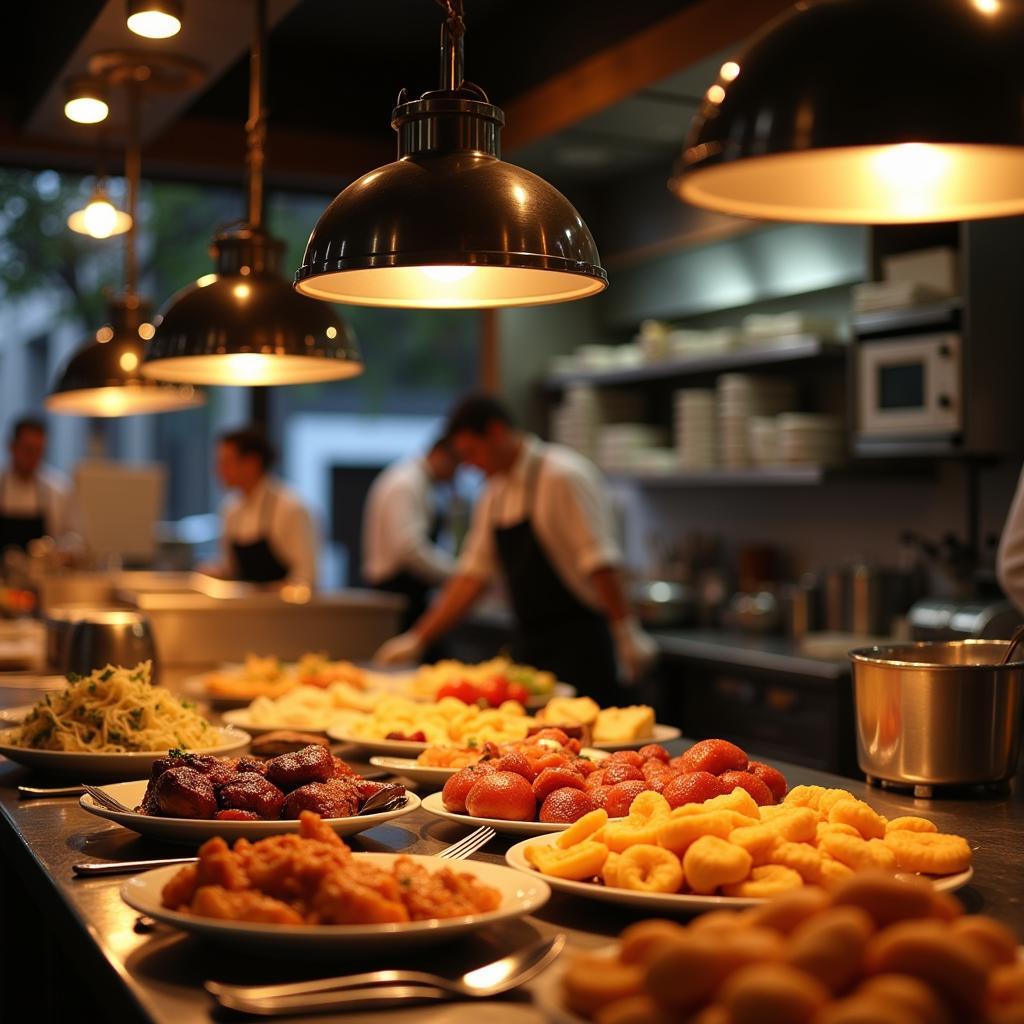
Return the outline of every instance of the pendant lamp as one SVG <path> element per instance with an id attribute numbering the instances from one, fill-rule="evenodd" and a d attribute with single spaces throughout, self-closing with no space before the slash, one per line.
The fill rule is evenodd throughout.
<path id="1" fill-rule="evenodd" d="M 172 37 L 180 31 L 183 17 L 183 3 L 179 0 L 126 0 L 126 26 L 137 35 L 153 39 L 164 39 Z"/>
<path id="2" fill-rule="evenodd" d="M 126 232 L 132 224 L 130 215 L 114 206 L 107 193 L 105 179 L 101 177 L 97 181 L 88 201 L 84 207 L 71 213 L 67 221 L 68 227 L 77 233 L 84 234 L 96 239 L 103 239 Z"/>
<path id="3" fill-rule="evenodd" d="M 141 174 L 141 159 L 138 138 L 138 89 L 129 85 L 130 110 L 128 142 L 126 146 L 125 170 L 129 227 L 125 234 L 125 289 L 123 295 L 109 303 L 107 322 L 72 355 L 44 403 L 47 409 L 58 414 L 98 417 L 115 417 L 182 410 L 204 404 L 203 396 L 192 387 L 160 384 L 144 379 L 140 373 L 146 342 L 153 334 L 149 306 L 137 296 L 138 271 L 136 245 L 138 191 Z"/>
<path id="4" fill-rule="evenodd" d="M 797 5 L 760 32 L 743 55 L 723 66 L 719 79 L 709 87 L 670 186 L 684 201 L 720 212 L 753 218 L 844 223 L 904 223 L 962 220 L 1024 213 L 1024 3 L 1014 0 L 821 0 Z"/>
<path id="5" fill-rule="evenodd" d="M 297 384 L 353 377 L 362 372 L 363 366 L 353 332 L 330 307 L 297 294 L 282 274 L 284 244 L 263 229 L 263 151 L 265 135 L 263 100 L 266 0 L 255 0 L 256 26 L 250 65 L 250 113 L 247 130 L 249 220 L 218 235 L 210 246 L 216 269 L 173 296 L 157 319 L 155 336 L 147 349 L 142 371 L 150 379 L 200 384 L 251 385 Z"/>
<path id="6" fill-rule="evenodd" d="M 463 80 L 463 0 L 436 0 L 443 9 L 441 88 L 409 101 L 403 89 L 390 122 L 398 134 L 398 159 L 359 178 L 336 197 L 314 227 L 295 280 L 298 291 L 320 299 L 361 305 L 427 308 L 471 308 L 545 304 L 581 298 L 601 292 L 608 284 L 594 240 L 580 215 L 565 197 L 542 178 L 500 159 L 500 134 L 505 115 L 479 87 Z"/>

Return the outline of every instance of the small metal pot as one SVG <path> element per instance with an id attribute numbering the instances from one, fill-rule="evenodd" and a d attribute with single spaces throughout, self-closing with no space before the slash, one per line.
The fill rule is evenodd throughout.
<path id="1" fill-rule="evenodd" d="M 916 795 L 927 796 L 932 785 L 993 784 L 1009 779 L 1016 771 L 1020 747 L 1022 713 L 1024 709 L 1024 660 L 999 664 L 1009 645 L 1006 641 L 967 640 L 862 648 L 850 652 L 853 672 L 858 762 L 870 782 L 877 780 L 914 786 Z"/>
<path id="2" fill-rule="evenodd" d="M 108 665 L 131 668 L 144 661 L 153 661 L 152 680 L 157 682 L 156 650 L 151 627 L 148 618 L 139 612 L 120 610 L 92 612 L 72 622 L 68 638 L 64 672 L 86 675 Z"/>

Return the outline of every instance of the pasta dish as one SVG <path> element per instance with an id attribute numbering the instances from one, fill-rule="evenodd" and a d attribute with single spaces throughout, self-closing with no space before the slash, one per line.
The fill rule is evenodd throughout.
<path id="1" fill-rule="evenodd" d="M 12 731 L 11 741 L 15 746 L 68 752 L 151 752 L 175 748 L 192 749 L 214 745 L 217 738 L 215 729 L 197 713 L 188 701 L 180 701 L 164 688 L 151 686 L 151 662 L 145 661 L 131 669 L 109 666 L 84 677 L 69 678 L 69 686 L 63 691 L 50 693 L 33 707 L 20 726 Z"/>

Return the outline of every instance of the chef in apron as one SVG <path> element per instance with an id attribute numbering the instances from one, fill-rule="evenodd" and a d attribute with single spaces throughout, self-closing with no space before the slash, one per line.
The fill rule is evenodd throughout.
<path id="1" fill-rule="evenodd" d="M 362 526 L 362 579 L 372 587 L 404 596 L 408 602 L 400 624 L 402 630 L 408 629 L 426 610 L 430 592 L 442 584 L 455 572 L 455 561 L 451 554 L 437 544 L 441 524 L 436 497 L 437 486 L 453 480 L 457 463 L 445 439 L 438 439 L 425 455 L 399 461 L 385 468 L 374 480 L 367 495 Z"/>
<path id="2" fill-rule="evenodd" d="M 595 466 L 572 449 L 542 441 L 517 429 L 508 411 L 490 396 L 474 396 L 463 401 L 451 416 L 445 433 L 460 460 L 482 468 L 489 481 L 475 510 L 472 525 L 456 573 L 424 616 L 404 633 L 385 643 L 375 657 L 383 665 L 416 660 L 427 646 L 454 626 L 496 576 L 503 580 L 515 615 L 516 630 L 511 652 L 515 659 L 549 671 L 604 705 L 619 703 L 619 679 L 635 683 L 653 663 L 656 647 L 629 612 L 619 569 L 621 557 L 613 536 L 612 512 Z"/>
<path id="3" fill-rule="evenodd" d="M 24 417 L 15 422 L 11 432 L 9 444 L 10 462 L 0 474 L 0 552 L 10 547 L 26 550 L 31 541 L 44 536 L 61 537 L 67 529 L 68 504 L 66 488 L 41 467 L 46 447 L 46 429 L 43 421 L 32 417 Z"/>
<path id="4" fill-rule="evenodd" d="M 225 502 L 220 559 L 216 564 L 202 566 L 201 570 L 211 575 L 272 587 L 290 585 L 316 587 L 317 539 L 311 515 L 296 495 L 269 474 L 275 458 L 273 448 L 260 431 L 249 428 L 225 433 L 219 438 L 217 450 L 217 472 L 224 486 L 237 492 Z"/>

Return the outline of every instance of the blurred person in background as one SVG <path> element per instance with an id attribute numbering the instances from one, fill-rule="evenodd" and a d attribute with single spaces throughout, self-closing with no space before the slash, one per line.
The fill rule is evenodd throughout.
<path id="1" fill-rule="evenodd" d="M 548 670 L 604 705 L 618 703 L 620 675 L 628 683 L 638 682 L 656 658 L 655 644 L 630 614 L 620 571 L 621 555 L 613 535 L 612 511 L 595 466 L 574 450 L 545 442 L 518 429 L 504 405 L 488 395 L 465 398 L 451 414 L 445 434 L 459 460 L 482 469 L 488 481 L 477 507 L 457 570 L 427 612 L 405 632 L 383 644 L 374 659 L 384 665 L 418 661 L 425 649 L 456 625 L 496 576 L 501 575 L 516 618 L 516 633 L 511 652 L 515 660 Z"/>
<path id="2" fill-rule="evenodd" d="M 362 577 L 369 586 L 404 596 L 408 602 L 399 626 L 404 632 L 425 612 L 430 592 L 454 574 L 456 563 L 452 555 L 437 544 L 441 523 L 436 492 L 439 484 L 451 483 L 458 465 L 445 438 L 439 438 L 424 455 L 398 461 L 384 469 L 374 480 L 367 495 L 362 527 Z"/>
<path id="3" fill-rule="evenodd" d="M 9 439 L 9 461 L 0 475 L 0 552 L 11 546 L 25 551 L 31 541 L 46 535 L 60 541 L 71 529 L 68 490 L 62 479 L 42 466 L 46 451 L 47 435 L 44 421 L 32 416 L 25 416 L 14 422 Z"/>
<path id="4" fill-rule="evenodd" d="M 249 427 L 224 433 L 218 439 L 216 469 L 222 485 L 238 493 L 226 501 L 222 510 L 221 558 L 216 564 L 200 566 L 200 571 L 223 578 L 270 586 L 293 585 L 312 589 L 316 586 L 318 543 L 312 517 L 297 495 L 269 474 L 275 460 L 275 451 L 261 430 Z"/>

